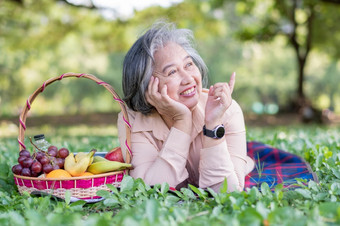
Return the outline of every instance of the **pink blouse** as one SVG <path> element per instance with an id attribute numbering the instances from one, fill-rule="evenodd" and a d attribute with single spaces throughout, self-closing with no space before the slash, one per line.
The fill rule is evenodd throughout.
<path id="1" fill-rule="evenodd" d="M 246 139 L 246 134 L 243 115 L 241 108 L 234 100 L 224 115 L 223 120 L 225 128 L 226 141 L 212 147 L 206 148 L 202 148 L 205 105 L 207 98 L 207 93 L 202 92 L 199 103 L 192 112 L 193 122 L 191 136 L 173 127 L 169 129 L 159 114 L 155 111 L 147 115 L 128 109 L 129 121 L 132 127 L 131 132 L 132 165 L 134 169 L 130 171 L 130 175 L 135 178 L 142 178 L 147 184 L 152 185 L 159 183 L 167 182 L 170 186 L 178 188 L 190 184 L 204 188 L 209 187 L 218 192 L 225 178 L 227 178 L 228 186 L 228 191 L 239 190 L 243 190 L 245 177 L 254 167 L 254 161 L 247 156 Z M 121 112 L 118 118 L 118 133 L 121 146 L 125 147 L 125 127 Z"/>

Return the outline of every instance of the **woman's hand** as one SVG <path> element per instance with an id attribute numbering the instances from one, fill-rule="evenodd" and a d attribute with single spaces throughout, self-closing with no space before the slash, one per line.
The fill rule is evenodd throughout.
<path id="1" fill-rule="evenodd" d="M 161 88 L 160 92 L 158 91 L 159 79 L 156 77 L 152 76 L 148 85 L 148 89 L 146 93 L 146 99 L 151 105 L 155 107 L 158 112 L 163 118 L 167 123 L 169 127 L 169 121 L 172 121 L 173 125 L 170 125 L 190 134 L 191 128 L 191 113 L 190 109 L 183 104 L 176 101 L 170 98 L 167 93 L 167 86 L 165 85 Z"/>
<path id="2" fill-rule="evenodd" d="M 208 129 L 212 129 L 216 126 L 220 124 L 222 124 L 222 117 L 225 111 L 228 109 L 232 102 L 232 94 L 235 82 L 235 72 L 231 75 L 229 83 L 217 83 L 210 87 L 208 95 L 208 98 L 205 110 L 205 124 Z"/>

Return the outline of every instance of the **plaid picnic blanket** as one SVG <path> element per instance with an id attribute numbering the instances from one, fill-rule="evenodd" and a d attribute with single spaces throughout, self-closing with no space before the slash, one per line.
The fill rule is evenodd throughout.
<path id="1" fill-rule="evenodd" d="M 283 187 L 288 188 L 294 188 L 297 181 L 296 179 L 306 179 L 307 181 L 312 180 L 318 182 L 317 176 L 312 170 L 309 164 L 302 158 L 294 154 L 281 150 L 259 142 L 253 141 L 249 141 L 247 144 L 247 149 L 248 156 L 252 158 L 255 162 L 255 166 L 254 170 L 247 175 L 245 179 L 245 188 L 255 186 L 260 187 L 263 182 L 266 182 L 273 191 L 277 184 L 283 184 Z"/>

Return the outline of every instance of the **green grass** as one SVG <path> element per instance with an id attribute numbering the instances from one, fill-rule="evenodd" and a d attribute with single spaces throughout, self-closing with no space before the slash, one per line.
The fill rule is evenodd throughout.
<path id="1" fill-rule="evenodd" d="M 280 184 L 276 187 L 275 192 L 271 192 L 267 184 L 262 184 L 261 191 L 254 187 L 243 192 L 226 193 L 224 189 L 218 194 L 212 192 L 212 197 L 208 196 L 207 192 L 192 186 L 178 191 L 176 195 L 168 191 L 169 187 L 166 183 L 151 188 L 141 180 L 135 180 L 130 177 L 124 178 L 120 192 L 111 186 L 113 193 L 99 191 L 99 195 L 104 196 L 106 200 L 93 204 L 87 204 L 82 201 L 70 203 L 68 198 L 64 201 L 57 201 L 48 197 L 32 197 L 28 194 L 20 195 L 16 189 L 10 169 L 16 162 L 18 154 L 18 145 L 15 137 L 0 138 L 0 225 L 135 225 L 297 225 L 340 225 L 340 128 L 321 127 L 311 126 L 306 127 L 298 126 L 290 126 L 288 127 L 256 128 L 248 128 L 248 140 L 256 140 L 299 155 L 305 158 L 319 177 L 320 183 L 310 182 L 306 185 L 299 183 L 300 187 L 294 190 L 285 190 Z M 58 146 L 68 146 L 72 151 L 87 150 L 94 148 L 105 151 L 118 143 L 116 136 L 101 134 L 86 136 L 73 136 L 65 130 L 57 130 L 63 132 L 57 136 L 50 134 L 49 139 L 52 143 Z"/>

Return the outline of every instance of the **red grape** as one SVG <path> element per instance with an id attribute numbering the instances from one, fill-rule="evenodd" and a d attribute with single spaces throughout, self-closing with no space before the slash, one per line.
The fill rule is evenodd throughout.
<path id="1" fill-rule="evenodd" d="M 53 170 L 60 169 L 59 165 L 55 164 L 52 165 Z"/>
<path id="2" fill-rule="evenodd" d="M 27 150 L 24 149 L 19 152 L 19 156 L 23 156 L 30 157 L 30 152 Z"/>
<path id="3" fill-rule="evenodd" d="M 19 156 L 18 160 L 17 160 L 19 164 L 23 166 L 23 161 L 28 157 L 24 156 Z"/>
<path id="4" fill-rule="evenodd" d="M 31 167 L 32 163 L 33 163 L 33 159 L 30 157 L 29 157 L 24 160 L 23 161 L 22 165 L 24 168 L 28 168 Z"/>
<path id="5" fill-rule="evenodd" d="M 58 149 L 49 149 L 47 153 L 51 156 L 54 157 L 58 156 L 57 155 Z"/>
<path id="6" fill-rule="evenodd" d="M 21 174 L 23 176 L 29 176 L 30 177 L 31 176 L 31 172 L 29 168 L 23 168 Z"/>
<path id="7" fill-rule="evenodd" d="M 40 162 L 38 161 L 36 161 L 32 163 L 31 168 L 32 174 L 33 172 L 36 173 L 40 173 L 42 170 L 42 166 Z"/>
<path id="8" fill-rule="evenodd" d="M 69 154 L 69 150 L 66 148 L 61 148 L 60 150 L 59 148 L 58 155 L 60 158 L 66 158 Z"/>
<path id="9" fill-rule="evenodd" d="M 45 157 L 45 153 L 39 151 L 39 152 L 34 153 L 33 156 L 33 157 L 39 161 L 40 161 L 40 160 L 44 155 Z"/>
<path id="10" fill-rule="evenodd" d="M 63 170 L 64 166 L 65 159 L 61 158 L 56 158 L 55 163 L 56 164 L 58 165 L 61 170 L 62 168 Z"/>
<path id="11" fill-rule="evenodd" d="M 42 174 L 40 173 L 38 173 L 31 171 L 31 176 L 33 177 L 37 177 Z"/>
<path id="12" fill-rule="evenodd" d="M 45 164 L 43 166 L 43 172 L 47 174 L 53 170 L 53 168 L 51 164 L 49 163 Z"/>
<path id="13" fill-rule="evenodd" d="M 53 150 L 58 151 L 58 148 L 56 146 L 52 145 L 48 148 L 48 151 Z"/>
<path id="14" fill-rule="evenodd" d="M 17 175 L 20 175 L 23 168 L 20 164 L 16 164 L 18 165 L 14 165 L 12 168 L 12 172 Z"/>
<path id="15" fill-rule="evenodd" d="M 41 157 L 40 160 L 39 160 L 42 165 L 48 164 L 50 161 L 50 159 L 45 155 Z"/>
<path id="16" fill-rule="evenodd" d="M 52 157 L 54 156 L 50 157 L 49 156 L 50 161 L 52 164 L 56 161 L 56 157 Z"/>

